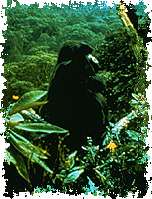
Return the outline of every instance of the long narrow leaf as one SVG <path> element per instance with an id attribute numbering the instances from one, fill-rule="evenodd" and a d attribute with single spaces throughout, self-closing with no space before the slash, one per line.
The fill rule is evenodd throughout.
<path id="1" fill-rule="evenodd" d="M 23 124 L 19 124 L 14 127 L 17 129 L 22 130 L 30 132 L 49 133 L 47 134 L 58 133 L 68 133 L 68 131 L 64 129 L 54 125 L 52 125 L 48 123 L 21 123 Z"/>
<path id="2" fill-rule="evenodd" d="M 46 150 L 44 150 L 34 145 L 28 140 L 22 136 L 12 131 L 11 130 L 10 137 L 10 141 L 13 141 L 13 143 L 17 144 L 19 148 L 23 150 L 24 151 L 25 149 L 25 153 L 29 154 L 29 158 L 33 153 L 35 154 L 41 158 L 43 159 L 47 159 L 47 156 L 45 155 L 49 155 Z"/>
<path id="3" fill-rule="evenodd" d="M 9 164 L 9 162 L 13 163 L 17 170 L 20 176 L 22 176 L 26 181 L 30 183 L 29 177 L 26 166 L 24 160 L 21 155 L 20 156 L 17 152 L 16 154 L 11 151 L 12 152 L 10 152 L 6 150 L 6 158 L 8 162 Z"/>
<path id="4" fill-rule="evenodd" d="M 48 157 L 46 155 L 46 151 L 43 150 L 36 146 L 35 146 L 26 139 L 24 137 L 21 142 L 21 139 L 19 139 L 23 136 L 18 136 L 19 138 L 15 137 L 16 132 L 14 132 L 10 134 L 10 141 L 13 145 L 20 153 L 31 161 L 38 164 L 42 167 L 47 171 L 51 173 L 52 175 L 52 171 L 50 169 L 41 159 L 47 159 Z M 26 140 L 26 143 L 25 141 Z"/>

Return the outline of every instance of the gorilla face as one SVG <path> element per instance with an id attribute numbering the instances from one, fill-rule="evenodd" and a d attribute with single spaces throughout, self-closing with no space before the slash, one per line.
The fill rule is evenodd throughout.
<path id="1" fill-rule="evenodd" d="M 93 56 L 91 55 L 93 54 L 89 54 L 87 57 L 89 60 L 96 64 L 99 64 L 98 60 Z"/>
<path id="2" fill-rule="evenodd" d="M 87 56 L 87 57 L 90 63 L 93 67 L 95 71 L 95 73 L 98 72 L 100 68 L 99 63 L 99 62 L 95 57 L 90 54 Z"/>
<path id="3" fill-rule="evenodd" d="M 98 60 L 91 54 L 89 54 L 85 56 L 86 62 L 85 69 L 89 77 L 90 76 L 94 75 L 96 75 L 94 74 L 98 72 L 100 68 Z"/>

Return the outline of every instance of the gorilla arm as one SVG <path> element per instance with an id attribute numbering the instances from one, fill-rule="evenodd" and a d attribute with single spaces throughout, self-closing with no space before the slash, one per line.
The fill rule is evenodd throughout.
<path id="1" fill-rule="evenodd" d="M 88 89 L 92 91 L 93 92 L 98 93 L 98 92 L 102 94 L 105 94 L 106 86 L 106 84 L 104 80 L 100 78 L 95 75 L 94 76 L 90 76 L 88 80 Z"/>

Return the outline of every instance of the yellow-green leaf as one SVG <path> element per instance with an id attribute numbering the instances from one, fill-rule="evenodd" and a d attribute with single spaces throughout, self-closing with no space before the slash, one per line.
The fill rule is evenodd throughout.
<path id="1" fill-rule="evenodd" d="M 99 170 L 95 169 L 96 175 L 101 181 L 103 183 L 105 183 L 106 179 L 107 178 L 103 175 L 101 173 Z"/>
<path id="2" fill-rule="evenodd" d="M 75 159 L 77 152 L 76 150 L 75 152 L 74 152 L 68 156 L 68 157 L 65 162 L 65 167 L 68 169 L 74 168 L 73 167 L 75 164 Z"/>

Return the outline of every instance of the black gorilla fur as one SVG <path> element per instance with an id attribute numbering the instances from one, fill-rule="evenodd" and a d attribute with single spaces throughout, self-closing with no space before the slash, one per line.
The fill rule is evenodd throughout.
<path id="1" fill-rule="evenodd" d="M 105 107 L 102 96 L 105 90 L 105 86 L 103 82 L 98 80 L 98 79 L 95 75 L 99 68 L 99 64 L 91 60 L 88 55 L 94 50 L 92 48 L 83 42 L 79 43 L 69 43 L 64 44 L 60 51 L 58 58 L 56 70 L 53 78 L 50 84 L 48 92 L 48 103 L 44 105 L 41 111 L 41 115 L 46 121 L 50 123 L 69 130 L 70 134 L 71 135 L 66 138 L 65 142 L 68 146 L 73 147 L 78 149 L 81 146 L 86 142 L 86 137 L 92 137 L 93 141 L 99 144 L 99 141 L 104 133 L 105 127 L 105 115 L 104 113 Z"/>

